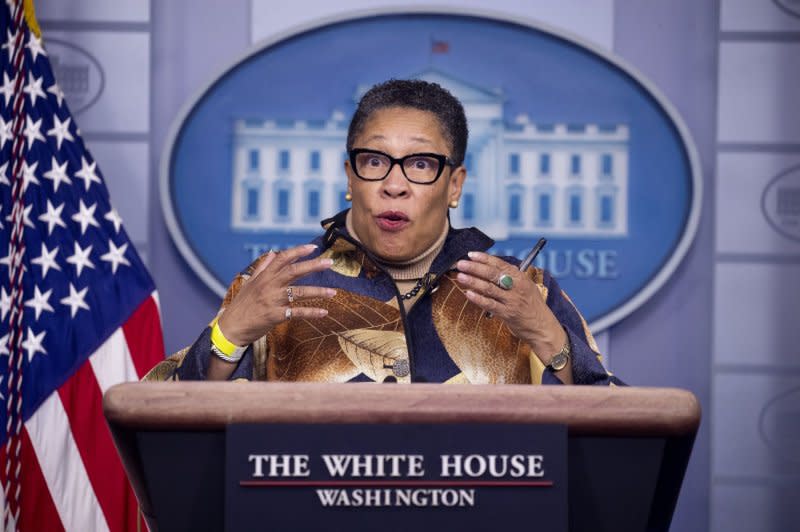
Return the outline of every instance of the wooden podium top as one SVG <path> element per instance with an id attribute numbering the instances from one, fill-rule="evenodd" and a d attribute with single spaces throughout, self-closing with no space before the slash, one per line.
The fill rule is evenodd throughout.
<path id="1" fill-rule="evenodd" d="M 205 430 L 223 429 L 229 423 L 518 423 L 566 424 L 571 434 L 614 436 L 693 436 L 700 423 L 700 408 L 696 397 L 688 391 L 670 388 L 575 386 L 397 384 L 337 383 L 197 382 L 142 382 L 120 384 L 109 389 L 104 398 L 104 412 L 110 424 L 130 429 Z"/>

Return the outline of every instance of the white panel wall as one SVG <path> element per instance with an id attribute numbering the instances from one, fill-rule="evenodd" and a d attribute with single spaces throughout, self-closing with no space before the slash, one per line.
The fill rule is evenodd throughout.
<path id="1" fill-rule="evenodd" d="M 796 0 L 720 0 L 720 27 L 722 31 L 795 31 L 800 30 L 800 17 L 787 16 L 787 8 L 792 8 L 800 15 L 800 2 Z M 786 8 L 781 8 L 779 4 L 783 4 Z"/>
<path id="2" fill-rule="evenodd" d="M 52 21 L 56 20 L 77 21 L 118 22 L 149 22 L 150 16 L 150 0 L 116 0 L 112 1 L 106 0 L 36 0 L 35 5 L 39 21 Z"/>
<path id="3" fill-rule="evenodd" d="M 780 233 L 769 223 L 775 207 L 762 201 L 769 185 L 781 174 L 800 164 L 800 106 L 796 105 L 800 78 L 800 3 L 796 0 L 721 0 L 718 94 L 718 145 L 716 187 L 716 259 L 714 293 L 712 399 L 712 468 L 711 529 L 716 532 L 735 530 L 781 531 L 798 529 L 800 519 L 800 371 L 800 240 Z"/>
<path id="4" fill-rule="evenodd" d="M 787 169 L 800 165 L 800 152 L 790 153 L 777 153 L 768 151 L 721 153 L 717 159 L 716 207 L 717 251 L 724 254 L 765 254 L 784 257 L 795 257 L 800 255 L 800 241 L 789 238 L 777 232 L 769 222 L 762 206 L 762 199 L 766 188 L 776 177 Z"/>
<path id="5" fill-rule="evenodd" d="M 103 73 L 104 82 L 98 99 L 93 105 L 76 114 L 76 118 L 83 132 L 123 132 L 147 133 L 149 129 L 150 89 L 149 81 L 150 63 L 150 32 L 128 31 L 46 31 L 44 37 L 46 46 L 48 40 L 57 40 L 71 43 L 85 51 L 98 62 Z M 97 89 L 91 86 L 90 91 Z"/>
<path id="6" fill-rule="evenodd" d="M 135 142 L 90 140 L 87 145 L 102 171 L 107 183 L 112 204 L 123 219 L 124 226 L 134 245 L 141 251 L 146 246 L 148 225 L 147 208 L 150 196 L 149 163 L 149 145 L 145 142 Z"/>
<path id="7" fill-rule="evenodd" d="M 317 0 L 296 0 L 292 2 L 276 2 L 272 0 L 252 0 L 251 43 L 283 33 L 292 28 L 312 24 L 319 24 L 321 18 L 340 17 L 345 13 L 367 12 L 390 7 L 396 9 L 400 6 L 410 8 L 452 8 L 454 13 L 467 9 L 488 14 L 503 14 L 519 17 L 521 13 L 529 20 L 542 22 L 578 36 L 611 50 L 613 42 L 613 19 L 614 11 L 613 0 L 595 0 L 588 2 L 581 0 L 560 0 L 556 2 L 549 0 L 496 0 L 490 3 L 485 0 L 442 0 L 433 3 L 425 0 L 407 0 L 403 2 L 380 0 L 342 0 L 335 2 L 321 2 Z"/>
<path id="8" fill-rule="evenodd" d="M 800 142 L 800 108 L 797 104 L 797 96 L 800 85 L 800 42 L 723 42 L 719 46 L 718 141 L 723 142 Z"/>

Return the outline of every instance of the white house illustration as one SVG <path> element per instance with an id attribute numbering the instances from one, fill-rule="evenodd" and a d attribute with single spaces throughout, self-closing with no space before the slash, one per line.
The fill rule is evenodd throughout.
<path id="1" fill-rule="evenodd" d="M 508 121 L 503 113 L 504 97 L 500 91 L 480 88 L 448 76 L 436 70 L 428 70 L 415 78 L 438 83 L 452 92 L 464 105 L 471 134 L 465 162 L 468 174 L 459 207 L 450 212 L 454 227 L 477 226 L 497 241 L 517 236 L 600 237 L 623 237 L 627 235 L 628 161 L 628 129 L 627 125 L 567 124 L 538 124 L 525 114 Z M 290 120 L 236 120 L 233 134 L 232 209 L 231 227 L 238 230 L 295 232 L 318 232 L 320 219 L 346 208 L 345 146 L 348 118 L 334 110 L 327 120 L 312 121 Z M 357 101 L 368 87 L 359 87 L 354 97 Z"/>

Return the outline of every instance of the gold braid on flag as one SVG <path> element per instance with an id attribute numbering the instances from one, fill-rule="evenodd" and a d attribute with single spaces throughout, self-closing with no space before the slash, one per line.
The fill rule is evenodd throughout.
<path id="1" fill-rule="evenodd" d="M 34 4 L 33 0 L 23 0 L 24 16 L 28 26 L 31 32 L 35 34 L 37 38 L 41 38 L 41 31 L 37 20 L 36 20 Z"/>

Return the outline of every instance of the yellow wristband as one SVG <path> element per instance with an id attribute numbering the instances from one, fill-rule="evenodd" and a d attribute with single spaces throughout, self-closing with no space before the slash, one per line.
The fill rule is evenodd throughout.
<path id="1" fill-rule="evenodd" d="M 244 351 L 244 347 L 237 346 L 231 342 L 225 337 L 220 328 L 217 320 L 215 318 L 211 333 L 211 342 L 220 352 L 229 357 L 235 356 Z"/>

